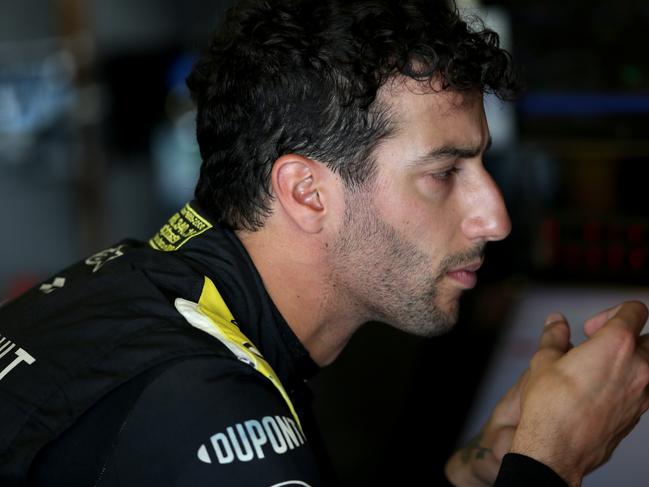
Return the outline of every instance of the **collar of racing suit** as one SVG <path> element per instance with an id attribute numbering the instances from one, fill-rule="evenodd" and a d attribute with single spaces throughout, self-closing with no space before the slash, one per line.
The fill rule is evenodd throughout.
<path id="1" fill-rule="evenodd" d="M 233 231 L 210 222 L 212 227 L 200 235 L 190 239 L 181 247 L 175 253 L 196 271 L 212 280 L 235 318 L 240 329 L 262 353 L 290 394 L 297 390 L 304 391 L 303 383 L 315 375 L 319 369 L 272 301 L 263 284 L 262 280 L 245 248 Z M 203 219 L 210 221 L 205 212 L 195 200 L 189 204 Z"/>

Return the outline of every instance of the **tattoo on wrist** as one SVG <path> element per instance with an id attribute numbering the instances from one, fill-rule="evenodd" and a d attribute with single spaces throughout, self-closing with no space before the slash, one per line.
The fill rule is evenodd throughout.
<path id="1" fill-rule="evenodd" d="M 481 432 L 468 442 L 466 446 L 462 449 L 461 454 L 461 459 L 464 464 L 469 463 L 472 457 L 478 460 L 484 459 L 486 454 L 491 452 L 491 449 L 483 446 L 480 443 L 484 435 L 482 432 Z"/>

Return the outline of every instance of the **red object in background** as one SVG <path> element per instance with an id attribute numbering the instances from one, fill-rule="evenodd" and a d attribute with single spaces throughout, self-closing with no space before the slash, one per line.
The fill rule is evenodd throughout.
<path id="1" fill-rule="evenodd" d="M 606 279 L 613 277 L 637 279 L 649 270 L 649 222 L 634 222 L 614 221 L 611 217 L 601 221 L 592 219 L 584 220 L 569 218 L 562 220 L 550 216 L 540 222 L 534 252 L 533 264 L 537 266 L 537 270 L 556 277 L 572 278 L 586 271 L 588 279 L 600 277 Z"/>
<path id="2" fill-rule="evenodd" d="M 28 274 L 17 276 L 9 280 L 9 283 L 7 288 L 7 292 L 5 297 L 8 302 L 15 299 L 27 291 L 40 282 L 41 279 L 37 276 Z M 0 299 L 0 302 L 5 301 L 5 299 Z"/>

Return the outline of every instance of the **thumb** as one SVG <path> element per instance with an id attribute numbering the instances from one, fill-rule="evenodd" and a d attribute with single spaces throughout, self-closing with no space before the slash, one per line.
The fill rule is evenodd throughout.
<path id="1" fill-rule="evenodd" d="M 605 325 L 609 319 L 610 319 L 616 314 L 622 305 L 620 305 L 610 308 L 604 310 L 598 313 L 584 322 L 584 331 L 587 337 L 591 337 Z"/>
<path id="2" fill-rule="evenodd" d="M 543 331 L 539 341 L 539 348 L 537 354 L 537 361 L 541 360 L 543 362 L 546 360 L 555 361 L 571 349 L 570 336 L 570 328 L 566 319 L 561 313 L 552 313 L 546 319 Z"/>

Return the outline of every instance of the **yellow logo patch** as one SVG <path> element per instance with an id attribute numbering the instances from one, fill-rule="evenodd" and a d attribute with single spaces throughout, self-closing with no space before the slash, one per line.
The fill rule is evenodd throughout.
<path id="1" fill-rule="evenodd" d="M 156 250 L 167 251 L 174 251 L 178 249 L 192 238 L 210 229 L 213 225 L 202 217 L 187 203 L 179 212 L 175 213 L 153 238 L 149 239 L 149 245 Z"/>

